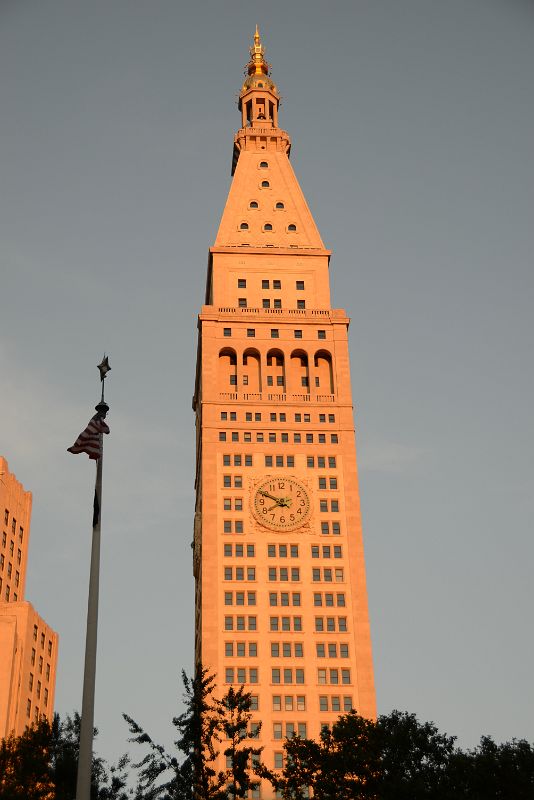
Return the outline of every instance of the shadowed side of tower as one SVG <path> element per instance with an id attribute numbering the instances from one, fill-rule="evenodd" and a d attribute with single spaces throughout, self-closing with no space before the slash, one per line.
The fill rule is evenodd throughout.
<path id="1" fill-rule="evenodd" d="M 329 280 L 330 251 L 326 249 L 289 161 L 291 139 L 278 125 L 279 96 L 257 30 L 238 104 L 243 122 L 234 139 L 232 183 L 214 245 L 210 250 L 205 304 L 199 316 L 199 345 L 194 403 L 197 428 L 197 451 L 194 568 L 196 583 L 195 659 L 216 673 L 219 697 L 232 685 L 243 685 L 252 693 L 255 718 L 264 722 L 260 737 L 265 764 L 273 769 L 281 766 L 283 738 L 294 733 L 315 737 L 341 713 L 352 708 L 371 718 L 376 714 L 347 337 L 349 321 L 344 310 L 331 308 Z M 264 798 L 272 795 L 268 786 L 261 787 Z"/>

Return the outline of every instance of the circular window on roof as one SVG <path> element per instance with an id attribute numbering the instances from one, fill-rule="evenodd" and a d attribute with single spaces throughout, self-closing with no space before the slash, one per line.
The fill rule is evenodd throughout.
<path id="1" fill-rule="evenodd" d="M 272 231 L 273 229 L 273 227 L 271 223 L 265 223 L 263 229 L 265 231 Z"/>
<path id="2" fill-rule="evenodd" d="M 264 161 L 261 161 L 259 165 L 260 168 L 264 169 L 268 168 L 268 162 Z"/>
<path id="3" fill-rule="evenodd" d="M 275 207 L 277 208 L 275 209 L 284 209 L 285 207 L 283 202 L 277 202 Z"/>
<path id="4" fill-rule="evenodd" d="M 288 231 L 293 232 L 294 232 L 298 229 L 297 228 L 295 224 L 289 224 L 288 227 Z"/>
<path id="5" fill-rule="evenodd" d="M 249 208 L 254 209 L 258 209 L 259 206 L 257 201 L 251 201 L 249 205 Z"/>
<path id="6" fill-rule="evenodd" d="M 243 230 L 248 230 L 249 228 L 249 227 L 248 223 L 244 222 L 243 221 L 240 225 L 240 229 Z"/>
<path id="7" fill-rule="evenodd" d="M 264 188 L 269 188 L 270 186 L 270 185 L 269 181 L 265 180 L 261 182 L 261 187 Z"/>

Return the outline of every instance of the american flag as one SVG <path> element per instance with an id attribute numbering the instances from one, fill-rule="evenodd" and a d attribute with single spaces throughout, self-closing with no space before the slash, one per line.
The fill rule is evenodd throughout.
<path id="1" fill-rule="evenodd" d="M 100 437 L 100 433 L 109 434 L 110 430 L 109 427 L 102 417 L 97 413 L 89 422 L 86 428 L 78 437 L 74 445 L 68 448 L 68 452 L 75 454 L 85 453 L 93 460 L 97 460 L 101 457 Z"/>

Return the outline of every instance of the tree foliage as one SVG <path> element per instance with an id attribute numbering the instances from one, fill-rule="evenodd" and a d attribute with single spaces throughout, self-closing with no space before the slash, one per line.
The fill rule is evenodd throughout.
<path id="1" fill-rule="evenodd" d="M 56 713 L 51 724 L 43 717 L 18 737 L 12 735 L 0 743 L 0 800 L 74 800 L 75 796 L 80 734 L 80 716 L 76 713 L 71 717 L 67 715 L 63 721 Z M 124 755 L 115 766 L 109 766 L 103 758 L 94 757 L 92 767 L 91 800 L 127 800 L 129 795 L 126 789 L 128 759 Z"/>

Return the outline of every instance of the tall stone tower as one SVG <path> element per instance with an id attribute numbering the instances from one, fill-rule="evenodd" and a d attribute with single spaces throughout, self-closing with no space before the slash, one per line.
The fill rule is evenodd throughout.
<path id="1" fill-rule="evenodd" d="M 339 714 L 352 708 L 371 718 L 376 713 L 357 471 L 347 334 L 349 322 L 345 310 L 331 308 L 329 280 L 330 252 L 324 245 L 290 163 L 290 136 L 278 126 L 279 93 L 272 79 L 257 29 L 239 99 L 241 126 L 234 138 L 232 182 L 214 246 L 210 248 L 205 303 L 200 313 L 197 373 L 193 407 L 196 412 L 197 450 L 194 570 L 196 581 L 196 660 L 217 674 L 217 690 L 220 697 L 232 683 L 252 692 L 255 717 L 263 723 L 260 740 L 266 765 L 281 767 L 283 738 L 294 733 L 317 737 L 322 725 L 331 724 Z"/>
<path id="2" fill-rule="evenodd" d="M 9 470 L 8 462 L 0 456 L 0 645 L 0 739 L 12 734 L 21 735 L 26 727 L 44 716 L 50 721 L 53 717 L 58 641 L 58 636 L 25 599 L 26 572 L 30 534 L 32 496 Z"/>

